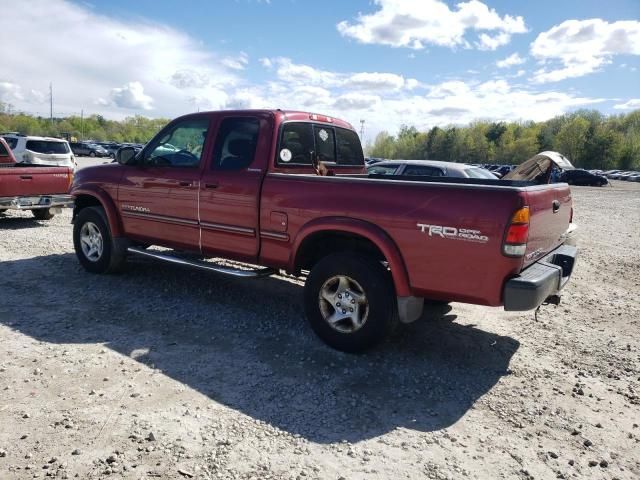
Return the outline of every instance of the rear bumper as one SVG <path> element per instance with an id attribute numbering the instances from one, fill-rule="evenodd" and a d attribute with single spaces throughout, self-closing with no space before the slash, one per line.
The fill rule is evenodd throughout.
<path id="1" fill-rule="evenodd" d="M 44 208 L 53 208 L 72 207 L 74 203 L 73 197 L 70 195 L 39 195 L 35 196 L 0 197 L 0 209 L 30 210 Z"/>
<path id="2" fill-rule="evenodd" d="M 503 292 L 504 307 L 505 311 L 523 311 L 535 309 L 549 297 L 558 294 L 570 279 L 577 256 L 577 248 L 575 244 L 575 228 L 571 236 L 564 244 L 524 270 L 520 274 L 506 282 Z"/>

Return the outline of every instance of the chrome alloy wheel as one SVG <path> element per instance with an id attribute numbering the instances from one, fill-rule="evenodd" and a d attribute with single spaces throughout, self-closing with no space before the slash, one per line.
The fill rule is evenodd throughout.
<path id="1" fill-rule="evenodd" d="M 347 276 L 339 275 L 332 277 L 326 281 L 320 290 L 319 297 L 319 305 L 320 311 L 325 321 L 334 329 L 342 333 L 352 333 L 358 330 L 366 323 L 369 311 L 369 304 L 363 289 L 358 282 Z"/>
<path id="2" fill-rule="evenodd" d="M 82 225 L 80 232 L 80 240 L 82 251 L 86 258 L 92 262 L 97 262 L 102 257 L 104 244 L 102 234 L 96 225 L 91 222 L 87 222 Z"/>

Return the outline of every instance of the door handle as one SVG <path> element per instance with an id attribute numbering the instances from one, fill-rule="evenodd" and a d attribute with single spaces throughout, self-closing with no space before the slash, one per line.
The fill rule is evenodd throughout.
<path id="1" fill-rule="evenodd" d="M 179 184 L 180 186 L 185 187 L 191 187 L 192 185 L 192 183 L 187 181 L 180 181 Z"/>
<path id="2" fill-rule="evenodd" d="M 218 188 L 219 185 L 217 184 L 209 183 L 205 183 L 204 185 L 205 189 L 214 189 Z"/>
<path id="3" fill-rule="evenodd" d="M 31 180 L 33 177 L 30 175 L 22 175 L 21 174 L 20 179 L 25 180 Z"/>
<path id="4" fill-rule="evenodd" d="M 561 205 L 559 201 L 558 200 L 554 200 L 552 204 L 553 213 L 557 213 L 559 210 Z"/>

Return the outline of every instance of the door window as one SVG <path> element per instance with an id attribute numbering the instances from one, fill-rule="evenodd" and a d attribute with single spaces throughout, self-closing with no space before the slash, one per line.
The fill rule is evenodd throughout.
<path id="1" fill-rule="evenodd" d="M 247 168 L 254 161 L 259 132 L 259 119 L 254 117 L 228 117 L 221 122 L 215 145 L 212 168 L 218 170 L 239 170 Z"/>
<path id="2" fill-rule="evenodd" d="M 185 120 L 174 125 L 151 144 L 149 149 L 145 156 L 144 163 L 149 166 L 195 168 L 200 164 L 202 153 L 208 130 L 209 120 L 202 118 Z"/>

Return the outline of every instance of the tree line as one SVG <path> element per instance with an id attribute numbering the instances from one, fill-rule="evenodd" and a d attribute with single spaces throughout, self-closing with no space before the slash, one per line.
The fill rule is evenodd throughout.
<path id="1" fill-rule="evenodd" d="M 544 122 L 495 122 L 479 120 L 465 126 L 434 126 L 430 130 L 421 132 L 412 126 L 403 126 L 396 136 L 382 131 L 366 149 L 369 156 L 392 159 L 427 159 L 471 163 L 518 164 L 541 151 L 552 150 L 563 153 L 576 167 L 606 169 L 640 169 L 640 109 L 626 114 L 606 116 L 596 110 L 580 110 L 573 113 L 557 116 Z M 14 131 L 25 134 L 60 137 L 67 134 L 80 140 L 87 139 L 102 141 L 145 143 L 168 123 L 169 119 L 152 119 L 137 115 L 120 121 L 106 119 L 100 115 L 91 115 L 86 117 L 74 116 L 52 119 L 20 113 L 10 113 L 10 106 L 0 102 L 0 132 Z"/>
<path id="2" fill-rule="evenodd" d="M 640 169 L 640 109 L 626 114 L 606 116 L 596 110 L 580 110 L 573 113 L 557 116 L 544 122 L 504 122 L 476 121 L 466 126 L 433 127 L 427 131 L 420 131 L 411 126 L 403 126 L 396 136 L 382 131 L 366 149 L 369 156 L 392 159 L 426 159 L 469 163 L 518 164 L 542 151 L 551 150 L 561 152 L 577 167 L 592 169 Z"/>
<path id="3" fill-rule="evenodd" d="M 127 142 L 132 143 L 145 143 L 149 140 L 163 127 L 168 123 L 169 119 L 152 119 L 137 115 L 120 121 L 106 119 L 100 115 L 91 115 L 86 117 L 72 116 L 50 119 L 45 117 L 28 115 L 24 113 L 10 113 L 9 105 L 0 102 L 0 132 L 17 132 L 27 135 L 62 137 L 68 135 L 79 140 L 110 141 L 121 143 Z"/>

